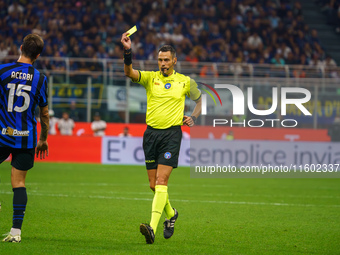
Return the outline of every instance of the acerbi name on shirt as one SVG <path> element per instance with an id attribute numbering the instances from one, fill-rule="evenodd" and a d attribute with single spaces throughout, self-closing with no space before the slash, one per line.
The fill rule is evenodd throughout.
<path id="1" fill-rule="evenodd" d="M 14 78 L 22 80 L 32 81 L 33 77 L 33 75 L 31 74 L 19 72 L 14 72 L 14 70 L 11 74 L 11 78 L 13 78 L 14 80 Z"/>

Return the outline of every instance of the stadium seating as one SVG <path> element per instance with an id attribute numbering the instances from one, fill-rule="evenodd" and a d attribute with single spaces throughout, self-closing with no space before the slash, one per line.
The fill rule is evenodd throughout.
<path id="1" fill-rule="evenodd" d="M 272 64 L 277 66 L 286 64 L 317 65 L 325 65 L 326 54 L 318 39 L 317 33 L 305 24 L 300 2 L 280 1 L 250 0 L 172 1 L 159 2 L 151 0 L 139 1 L 108 1 L 104 2 L 76 1 L 65 3 L 58 1 L 54 2 L 45 0 L 22 5 L 18 2 L 1 1 L 0 22 L 0 60 L 9 55 L 17 55 L 20 44 L 24 35 L 30 33 L 38 33 L 45 39 L 46 45 L 43 55 L 53 57 L 83 57 L 93 59 L 103 58 L 118 59 L 122 58 L 122 51 L 120 41 L 121 34 L 136 24 L 139 30 L 133 38 L 134 59 L 155 59 L 158 47 L 162 44 L 168 43 L 176 46 L 179 60 L 209 62 L 263 63 Z M 70 67 L 75 69 L 88 68 L 95 70 L 100 69 L 98 65 Z M 66 66 L 49 63 L 54 70 L 63 70 Z"/>

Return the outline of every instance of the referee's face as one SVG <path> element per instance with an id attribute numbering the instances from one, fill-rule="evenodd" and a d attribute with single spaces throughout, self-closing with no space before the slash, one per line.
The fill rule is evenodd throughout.
<path id="1" fill-rule="evenodd" d="M 176 58 L 172 58 L 171 52 L 170 51 L 164 52 L 160 51 L 158 57 L 158 63 L 159 69 L 162 73 L 163 74 L 168 75 L 172 74 L 174 66 L 176 63 Z"/>

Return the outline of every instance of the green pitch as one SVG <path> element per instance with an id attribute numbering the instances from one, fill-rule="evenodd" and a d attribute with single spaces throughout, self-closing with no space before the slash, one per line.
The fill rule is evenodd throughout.
<path id="1" fill-rule="evenodd" d="M 28 204 L 23 225 L 22 240 L 21 244 L 0 243 L 0 254 L 117 254 L 339 254 L 340 248 L 340 179 L 190 179 L 189 168 L 175 169 L 170 179 L 169 190 L 171 203 L 179 212 L 174 235 L 170 240 L 164 240 L 162 226 L 164 213 L 156 235 L 155 245 L 146 245 L 144 237 L 139 232 L 139 224 L 150 220 L 152 194 L 149 188 L 145 167 L 81 164 L 36 163 L 35 168 L 29 172 L 27 179 Z M 0 231 L 5 234 L 11 228 L 12 209 L 12 194 L 10 184 L 10 163 L 2 163 L 0 167 L 0 199 L 2 206 L 0 214 Z"/>

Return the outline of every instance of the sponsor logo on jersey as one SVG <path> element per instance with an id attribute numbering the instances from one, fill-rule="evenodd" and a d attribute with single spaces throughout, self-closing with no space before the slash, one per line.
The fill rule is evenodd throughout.
<path id="1" fill-rule="evenodd" d="M 170 159 L 172 155 L 170 152 L 166 152 L 165 154 L 164 152 L 164 158 L 166 159 Z"/>
<path id="2" fill-rule="evenodd" d="M 171 83 L 166 83 L 164 87 L 166 88 L 164 89 L 170 89 L 171 87 Z"/>
<path id="3" fill-rule="evenodd" d="M 4 128 L 2 129 L 2 133 L 3 135 L 16 136 L 29 136 L 29 132 L 31 131 L 25 130 L 26 131 L 21 131 L 16 129 L 10 128 L 12 127 L 6 127 L 8 128 Z"/>

